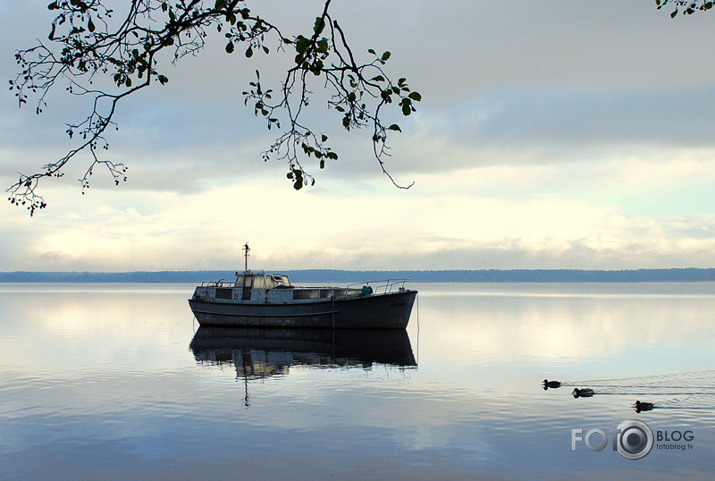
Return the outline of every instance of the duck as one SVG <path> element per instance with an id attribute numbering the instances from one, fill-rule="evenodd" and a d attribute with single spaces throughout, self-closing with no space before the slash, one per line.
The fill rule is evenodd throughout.
<path id="1" fill-rule="evenodd" d="M 647 411 L 651 410 L 654 408 L 654 404 L 651 402 L 642 402 L 637 400 L 633 405 L 636 411 L 636 412 Z"/>
<path id="2" fill-rule="evenodd" d="M 544 390 L 548 390 L 550 388 L 557 388 L 561 386 L 561 383 L 558 381 L 549 381 L 545 378 L 542 384 L 543 384 L 543 388 Z"/>
<path id="3" fill-rule="evenodd" d="M 593 389 L 589 388 L 582 388 L 584 389 L 575 388 L 572 393 L 575 398 L 582 397 L 590 397 L 594 395 L 594 393 Z"/>

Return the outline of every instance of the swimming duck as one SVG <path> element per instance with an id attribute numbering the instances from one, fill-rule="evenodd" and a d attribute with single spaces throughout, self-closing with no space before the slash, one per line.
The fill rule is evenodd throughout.
<path id="1" fill-rule="evenodd" d="M 575 398 L 582 397 L 590 397 L 594 395 L 594 393 L 593 389 L 589 388 L 582 388 L 584 389 L 575 388 L 572 393 Z"/>
<path id="2" fill-rule="evenodd" d="M 633 405 L 636 411 L 636 412 L 647 411 L 651 410 L 654 408 L 654 404 L 650 402 L 642 402 L 637 400 Z"/>
<path id="3" fill-rule="evenodd" d="M 557 388 L 561 386 L 561 383 L 558 381 L 549 381 L 546 379 L 544 379 L 543 384 L 543 389 L 546 390 L 550 388 Z"/>

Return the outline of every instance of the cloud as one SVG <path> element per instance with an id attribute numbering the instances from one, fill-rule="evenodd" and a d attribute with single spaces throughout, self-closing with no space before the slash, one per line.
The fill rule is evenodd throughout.
<path id="1" fill-rule="evenodd" d="M 136 270 L 231 269 L 241 259 L 241 245 L 248 240 L 254 246 L 252 265 L 267 269 L 338 268 L 362 270 L 381 269 L 571 268 L 608 269 L 651 267 L 704 266 L 715 264 L 714 216 L 660 218 L 625 216 L 618 205 L 539 195 L 527 200 L 514 193 L 500 197 L 473 194 L 481 181 L 476 171 L 461 173 L 453 191 L 449 191 L 450 176 L 441 177 L 431 192 L 410 191 L 396 197 L 390 187 L 339 196 L 317 189 L 297 193 L 285 187 L 281 180 L 231 183 L 219 188 L 186 194 L 100 190 L 59 199 L 70 210 L 42 220 L 38 227 L 21 225 L 14 241 L 6 234 L 2 241 L 17 255 L 3 260 L 1 270 Z"/>
<path id="2" fill-rule="evenodd" d="M 275 137 L 244 103 L 241 93 L 260 67 L 262 81 L 278 89 L 291 54 L 226 55 L 221 35 L 212 35 L 207 50 L 165 68 L 170 83 L 142 92 L 119 106 L 119 130 L 106 133 L 111 148 L 102 155 L 129 166 L 129 180 L 118 187 L 100 169 L 84 197 L 77 182 L 89 163 L 86 156 L 69 166 L 65 178 L 43 181 L 42 192 L 50 207 L 30 222 L 21 210 L 2 205 L 0 270 L 116 270 L 228 268 L 241 258 L 240 245 L 247 240 L 255 246 L 253 260 L 268 268 L 428 269 L 527 268 L 600 268 L 713 266 L 714 147 L 709 132 L 715 109 L 715 65 L 690 51 L 713 36 L 710 15 L 673 19 L 652 5 L 611 1 L 574 4 L 494 1 L 435 4 L 369 1 L 336 3 L 332 7 L 358 57 L 367 58 L 367 48 L 392 51 L 388 72 L 406 77 L 423 98 L 416 115 L 388 114 L 387 121 L 401 124 L 403 133 L 391 135 L 386 166 L 398 183 L 416 185 L 406 192 L 392 186 L 373 157 L 369 130 L 345 133 L 335 112 L 326 111 L 320 83 L 305 120 L 328 135 L 340 158 L 322 170 L 310 161 L 305 166 L 316 176 L 317 186 L 296 193 L 287 179 L 284 161 L 261 162 L 260 156 Z M 82 99 L 67 97 L 59 88 L 40 117 L 30 109 L 18 110 L 11 93 L 0 101 L 0 178 L 7 186 L 20 171 L 28 172 L 58 158 L 74 144 L 64 135 L 65 123 L 83 118 Z M 15 69 L 13 50 L 44 37 L 52 16 L 43 4 L 0 2 L 0 74 L 12 79 Z M 274 0 L 253 5 L 287 32 L 309 32 L 323 2 Z"/>

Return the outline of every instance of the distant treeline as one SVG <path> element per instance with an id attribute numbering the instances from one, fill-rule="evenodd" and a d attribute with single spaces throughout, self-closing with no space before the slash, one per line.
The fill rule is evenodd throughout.
<path id="1" fill-rule="evenodd" d="M 285 271 L 293 282 L 339 282 L 343 283 L 404 278 L 408 278 L 416 282 L 682 282 L 715 281 L 715 269 L 685 268 L 670 269 L 604 270 L 536 270 L 528 269 L 506 270 L 443 270 L 421 271 L 368 271 L 322 270 L 301 270 Z M 194 283 L 213 280 L 234 280 L 235 271 L 168 271 L 150 272 L 138 271 L 121 273 L 83 272 L 14 272 L 0 273 L 0 282 L 109 282 L 174 283 Z"/>

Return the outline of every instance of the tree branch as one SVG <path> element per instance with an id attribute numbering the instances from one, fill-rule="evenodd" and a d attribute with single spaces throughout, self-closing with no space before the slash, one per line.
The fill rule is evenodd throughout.
<path id="1" fill-rule="evenodd" d="M 245 93 L 245 105 L 252 104 L 255 115 L 265 117 L 268 129 L 281 129 L 281 116 L 285 119 L 283 131 L 262 155 L 264 161 L 273 158 L 286 162 L 289 178 L 297 190 L 316 181 L 300 160 L 314 158 L 321 169 L 339 157 L 329 145 L 327 136 L 304 124 L 301 119 L 313 93 L 309 84 L 317 79 L 331 92 L 327 107 L 342 114 L 341 125 L 348 131 L 372 125 L 373 152 L 383 173 L 398 187 L 405 188 L 398 185 L 386 169 L 388 131 L 400 132 L 399 125 L 384 126 L 380 117 L 383 109 L 394 105 L 406 116 L 415 111 L 414 103 L 422 98 L 410 90 L 405 79 L 390 80 L 383 68 L 390 57 L 389 51 L 379 55 L 369 49 L 371 60 L 358 63 L 342 29 L 329 13 L 332 0 L 326 0 L 308 35 L 286 36 L 273 24 L 251 12 L 243 0 L 132 0 L 127 13 L 117 22 L 103 0 L 55 0 L 47 7 L 56 13 L 49 36 L 50 44 L 42 43 L 16 53 L 16 60 L 22 71 L 10 83 L 20 106 L 27 104 L 30 95 L 38 95 L 36 113 L 41 113 L 46 106 L 46 95 L 57 83 L 64 83 L 70 95 L 94 97 L 92 109 L 82 122 L 66 125 L 69 138 L 82 138 L 79 145 L 32 175 L 20 174 L 18 181 L 7 189 L 10 203 L 27 206 L 31 214 L 47 205 L 37 191 L 40 180 L 46 177 L 61 177 L 63 168 L 83 151 L 89 152 L 90 164 L 81 180 L 83 194 L 97 165 L 105 167 L 117 183 L 127 180 L 125 164 L 101 158 L 98 151 L 108 149 L 105 133 L 109 125 L 117 126 L 113 119 L 122 99 L 154 84 L 168 82 L 156 60 L 159 52 L 173 50 L 173 64 L 188 54 L 194 55 L 203 50 L 209 27 L 214 28 L 227 39 L 226 52 L 232 54 L 238 45 L 245 45 L 245 57 L 253 57 L 255 52 L 271 53 L 270 44 L 278 51 L 294 50 L 294 63 L 287 71 L 276 99 L 273 90 L 262 87 L 259 70 Z M 93 88 L 94 80 L 110 79 L 117 90 Z"/>

